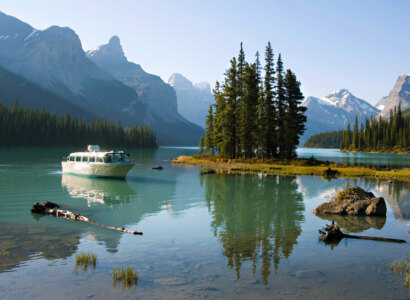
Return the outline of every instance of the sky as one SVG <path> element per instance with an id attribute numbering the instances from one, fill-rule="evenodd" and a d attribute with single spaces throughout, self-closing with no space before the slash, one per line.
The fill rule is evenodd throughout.
<path id="1" fill-rule="evenodd" d="M 307 96 L 321 97 L 335 90 L 346 88 L 356 96 L 374 104 L 382 97 L 388 95 L 398 77 L 410 73 L 410 0 L 349 0 L 339 1 L 317 0 L 255 0 L 251 1 L 233 0 L 172 0 L 118 0 L 69 0 L 0 0 L 0 10 L 21 20 L 38 29 L 45 29 L 53 25 L 71 27 L 80 37 L 84 50 L 89 50 L 106 43 L 112 35 L 118 35 L 128 60 L 140 64 L 146 72 L 158 75 L 166 82 L 173 73 L 180 73 L 193 82 L 207 81 L 213 86 L 217 80 L 221 81 L 232 57 L 237 56 L 242 41 L 248 62 L 254 62 L 255 54 L 259 50 L 262 60 L 267 42 L 271 42 L 276 57 L 281 53 L 285 68 L 291 68 L 301 83 L 302 92 Z"/>

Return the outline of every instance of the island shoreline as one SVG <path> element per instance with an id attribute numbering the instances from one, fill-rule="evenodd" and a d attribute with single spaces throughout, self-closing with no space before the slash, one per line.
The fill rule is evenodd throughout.
<path id="1" fill-rule="evenodd" d="M 334 162 L 326 162 L 315 160 L 312 162 L 316 165 L 305 165 L 310 163 L 308 159 L 300 159 L 289 161 L 262 162 L 259 160 L 250 159 L 246 161 L 239 159 L 230 159 L 209 155 L 202 154 L 189 156 L 178 156 L 172 160 L 173 165 L 194 166 L 207 169 L 213 169 L 220 173 L 236 174 L 240 173 L 255 174 L 278 175 L 294 175 L 327 177 L 325 172 L 330 169 L 333 171 L 337 171 L 337 175 L 331 177 L 344 177 L 359 178 L 363 177 L 383 179 L 394 179 L 406 181 L 410 181 L 410 168 L 406 168 L 383 170 L 379 170 L 367 167 L 357 166 L 341 166 Z"/>

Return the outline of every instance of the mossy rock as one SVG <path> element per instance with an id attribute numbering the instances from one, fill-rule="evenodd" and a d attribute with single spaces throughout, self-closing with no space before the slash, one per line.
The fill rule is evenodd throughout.
<path id="1" fill-rule="evenodd" d="M 383 198 L 382 197 L 376 198 L 373 193 L 364 191 L 362 188 L 356 186 L 339 192 L 338 196 L 330 201 L 322 204 L 317 207 L 313 210 L 313 213 L 318 214 L 328 214 L 351 215 L 374 216 L 386 216 L 387 207 Z"/>

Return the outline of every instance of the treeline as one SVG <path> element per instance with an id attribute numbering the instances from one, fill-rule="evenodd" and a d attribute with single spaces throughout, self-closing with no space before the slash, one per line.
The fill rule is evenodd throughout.
<path id="1" fill-rule="evenodd" d="M 325 132 L 317 134 L 312 136 L 304 143 L 304 147 L 309 148 L 340 148 L 340 143 L 341 143 L 344 132 L 344 130 L 339 130 L 337 131 Z"/>
<path id="2" fill-rule="evenodd" d="M 347 130 L 343 132 L 343 136 L 340 145 L 340 149 L 344 151 L 349 151 L 370 152 L 374 151 L 381 152 L 409 152 L 410 148 L 410 117 L 404 117 L 402 113 L 400 105 L 399 104 L 398 108 L 390 111 L 390 117 L 385 120 L 380 117 L 376 118 L 366 119 L 365 124 L 361 124 L 359 129 L 357 118 L 357 116 L 353 128 L 352 132 L 349 123 L 347 127 Z"/>
<path id="3" fill-rule="evenodd" d="M 239 57 L 230 59 L 230 68 L 226 71 L 224 82 L 216 82 L 213 92 L 216 101 L 216 105 L 211 105 L 206 120 L 206 130 L 205 139 L 201 138 L 200 149 L 204 146 L 207 151 L 212 153 L 219 152 L 222 156 L 232 158 L 249 158 L 254 157 L 288 159 L 296 156 L 296 148 L 299 142 L 299 137 L 304 133 L 306 117 L 303 112 L 307 109 L 300 105 L 304 97 L 300 90 L 300 85 L 294 73 L 289 69 L 285 71 L 280 53 L 275 64 L 273 51 L 270 43 L 265 47 L 264 67 L 261 66 L 258 52 L 253 63 L 247 63 L 241 42 Z"/>
<path id="4" fill-rule="evenodd" d="M 106 119 L 104 121 L 94 118 L 88 123 L 81 118 L 74 117 L 67 113 L 58 117 L 55 113 L 50 113 L 44 110 L 32 110 L 28 106 L 25 108 L 19 107 L 17 100 L 11 110 L 0 101 L 0 146 L 85 146 L 88 144 L 97 144 L 107 147 L 157 147 L 155 134 L 151 132 L 150 128 L 146 126 L 136 126 L 126 129 L 122 127 L 120 123 L 116 125 Z"/>

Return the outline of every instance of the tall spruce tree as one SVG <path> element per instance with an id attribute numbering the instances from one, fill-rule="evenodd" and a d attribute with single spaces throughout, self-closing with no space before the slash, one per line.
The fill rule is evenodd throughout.
<path id="1" fill-rule="evenodd" d="M 298 82 L 295 74 L 289 69 L 287 69 L 285 77 L 285 96 L 287 104 L 286 115 L 285 127 L 286 145 L 286 149 L 283 156 L 284 159 L 288 159 L 292 158 L 296 156 L 296 149 L 299 143 L 300 136 L 304 133 L 305 127 L 306 117 L 304 113 L 306 111 L 306 107 L 302 106 L 301 104 L 304 97 L 300 89 L 300 82 Z"/>
<path id="2" fill-rule="evenodd" d="M 256 121 L 257 109 L 259 93 L 259 81 L 256 64 L 255 63 L 251 65 L 246 64 L 244 69 L 243 82 L 244 89 L 242 97 L 240 113 L 240 147 L 243 152 L 245 159 L 253 157 L 255 152 L 256 144 L 256 128 L 257 124 Z"/>
<path id="3" fill-rule="evenodd" d="M 205 141 L 205 145 L 206 151 L 211 152 L 213 156 L 215 153 L 215 145 L 214 136 L 215 134 L 214 123 L 213 107 L 212 103 L 209 107 L 208 114 L 206 118 L 206 124 L 205 131 L 206 129 Z"/>
<path id="4" fill-rule="evenodd" d="M 263 131 L 265 141 L 264 143 L 265 147 L 264 151 L 266 157 L 275 157 L 277 154 L 277 132 L 276 128 L 277 122 L 276 114 L 275 91 L 274 93 L 275 80 L 274 57 L 273 50 L 269 41 L 265 49 L 265 63 L 264 92 L 263 103 L 266 116 L 266 127 L 264 133 Z"/>
<path id="5" fill-rule="evenodd" d="M 228 157 L 233 158 L 237 158 L 237 144 L 238 136 L 237 136 L 238 105 L 239 95 L 238 80 L 237 63 L 236 58 L 231 58 L 231 67 L 227 70 L 225 82 L 223 88 L 223 94 L 226 101 L 226 105 L 223 114 L 224 123 L 223 130 L 223 139 L 221 147 L 221 152 Z"/>
<path id="6" fill-rule="evenodd" d="M 284 158 L 286 157 L 286 144 L 287 144 L 286 140 L 285 131 L 286 107 L 289 105 L 286 103 L 285 92 L 285 88 L 284 75 L 283 64 L 280 53 L 277 60 L 276 69 L 277 79 L 276 83 L 277 113 L 277 120 L 278 142 L 278 153 L 279 157 Z"/>

